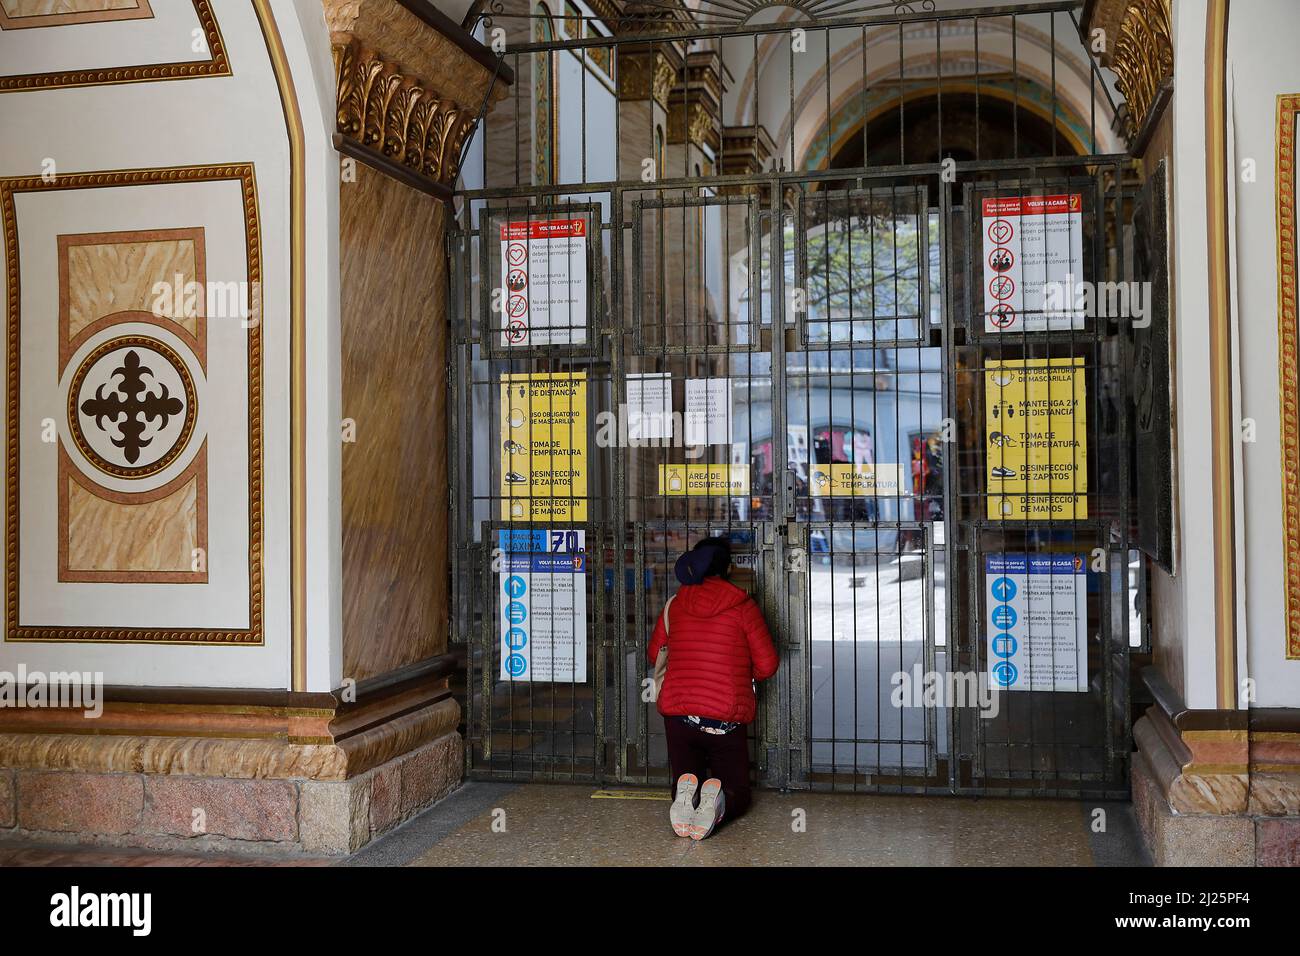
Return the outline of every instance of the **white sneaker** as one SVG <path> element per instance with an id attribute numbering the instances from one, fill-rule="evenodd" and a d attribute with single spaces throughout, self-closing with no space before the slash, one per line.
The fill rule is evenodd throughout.
<path id="1" fill-rule="evenodd" d="M 670 808 L 670 818 L 675 833 L 681 837 L 691 836 L 691 827 L 695 812 L 695 797 L 699 784 L 698 778 L 693 774 L 688 773 L 680 776 L 677 782 L 676 796 Z"/>
<path id="2" fill-rule="evenodd" d="M 709 778 L 700 789 L 699 802 L 689 826 L 689 836 L 696 841 L 707 838 L 723 818 L 725 811 L 725 796 L 723 792 L 721 781 L 716 778 Z"/>

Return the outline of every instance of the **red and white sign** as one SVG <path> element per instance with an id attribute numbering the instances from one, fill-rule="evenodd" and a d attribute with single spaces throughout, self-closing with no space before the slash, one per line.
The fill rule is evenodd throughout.
<path id="1" fill-rule="evenodd" d="M 1017 317 L 1014 309 L 1009 305 L 1002 303 L 994 308 L 988 315 L 987 320 L 998 330 L 1002 330 L 1010 327 L 1014 325 Z"/>
<path id="2" fill-rule="evenodd" d="M 987 198 L 983 201 L 984 311 L 986 332 L 1011 332 L 1083 329 L 1084 311 L 1066 307 L 1075 301 L 1074 288 L 1083 281 L 1082 194 L 1059 195 Z"/>
<path id="3" fill-rule="evenodd" d="M 587 224 L 584 218 L 509 222 L 500 227 L 502 271 L 500 341 L 503 346 L 536 346 L 585 344 L 587 336 Z"/>

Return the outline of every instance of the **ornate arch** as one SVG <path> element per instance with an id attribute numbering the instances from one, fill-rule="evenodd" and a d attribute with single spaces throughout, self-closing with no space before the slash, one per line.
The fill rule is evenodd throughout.
<path id="1" fill-rule="evenodd" d="M 903 104 L 935 97 L 938 88 L 932 80 L 917 79 L 907 82 L 901 96 L 897 86 L 869 83 L 846 94 L 833 106 L 829 122 L 823 122 L 817 132 L 808 137 L 798 155 L 798 168 L 819 169 L 867 124 Z M 1054 113 L 1050 89 L 1036 80 L 1022 76 L 1016 81 L 1004 75 L 981 76 L 977 84 L 973 75 L 945 78 L 941 87 L 944 94 L 972 94 L 1016 106 L 1038 117 L 1058 131 L 1079 155 L 1093 153 L 1089 123 L 1074 108 L 1058 97 Z"/>

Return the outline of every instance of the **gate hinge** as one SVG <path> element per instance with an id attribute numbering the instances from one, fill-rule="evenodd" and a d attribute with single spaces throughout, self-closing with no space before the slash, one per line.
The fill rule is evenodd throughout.
<path id="1" fill-rule="evenodd" d="M 460 229 L 448 230 L 444 235 L 445 254 L 449 259 L 453 258 L 459 247 L 463 243 L 464 233 Z"/>

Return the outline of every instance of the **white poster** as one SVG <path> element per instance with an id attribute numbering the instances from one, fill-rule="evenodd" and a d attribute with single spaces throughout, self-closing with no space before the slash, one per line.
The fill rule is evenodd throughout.
<path id="1" fill-rule="evenodd" d="M 803 425 L 787 425 L 787 464 L 796 466 L 806 464 L 809 460 L 808 427 Z M 795 470 L 803 473 L 802 467 Z"/>
<path id="2" fill-rule="evenodd" d="M 501 345 L 506 346 L 540 346 L 585 344 L 587 319 L 587 232 L 585 219 L 578 218 L 513 222 L 501 226 L 502 296 Z"/>
<path id="3" fill-rule="evenodd" d="M 985 555 L 986 606 L 989 614 L 985 629 L 990 686 L 1001 690 L 1077 692 L 1087 691 L 1086 643 L 1087 603 L 1087 573 L 1085 556 L 1072 554 L 1025 554 L 1010 553 Z"/>
<path id="4" fill-rule="evenodd" d="M 1085 311 L 1073 307 L 1073 288 L 1083 280 L 1082 195 L 1072 195 L 989 198 L 983 200 L 984 311 L 986 332 L 1009 332 L 1083 329 Z M 1048 295 L 1049 283 L 1054 294 Z"/>
<path id="5" fill-rule="evenodd" d="M 685 411 L 684 415 L 685 445 L 696 445 L 730 444 L 732 438 L 732 381 L 728 378 L 711 378 L 707 379 L 687 379 L 685 385 Z"/>
<path id="6" fill-rule="evenodd" d="M 626 380 L 627 388 L 627 437 L 631 442 L 671 439 L 673 430 L 672 413 L 671 373 L 629 373 Z"/>
<path id="7" fill-rule="evenodd" d="M 501 681 L 586 683 L 587 636 L 585 531 L 584 530 L 499 531 L 500 563 L 499 581 Z"/>

